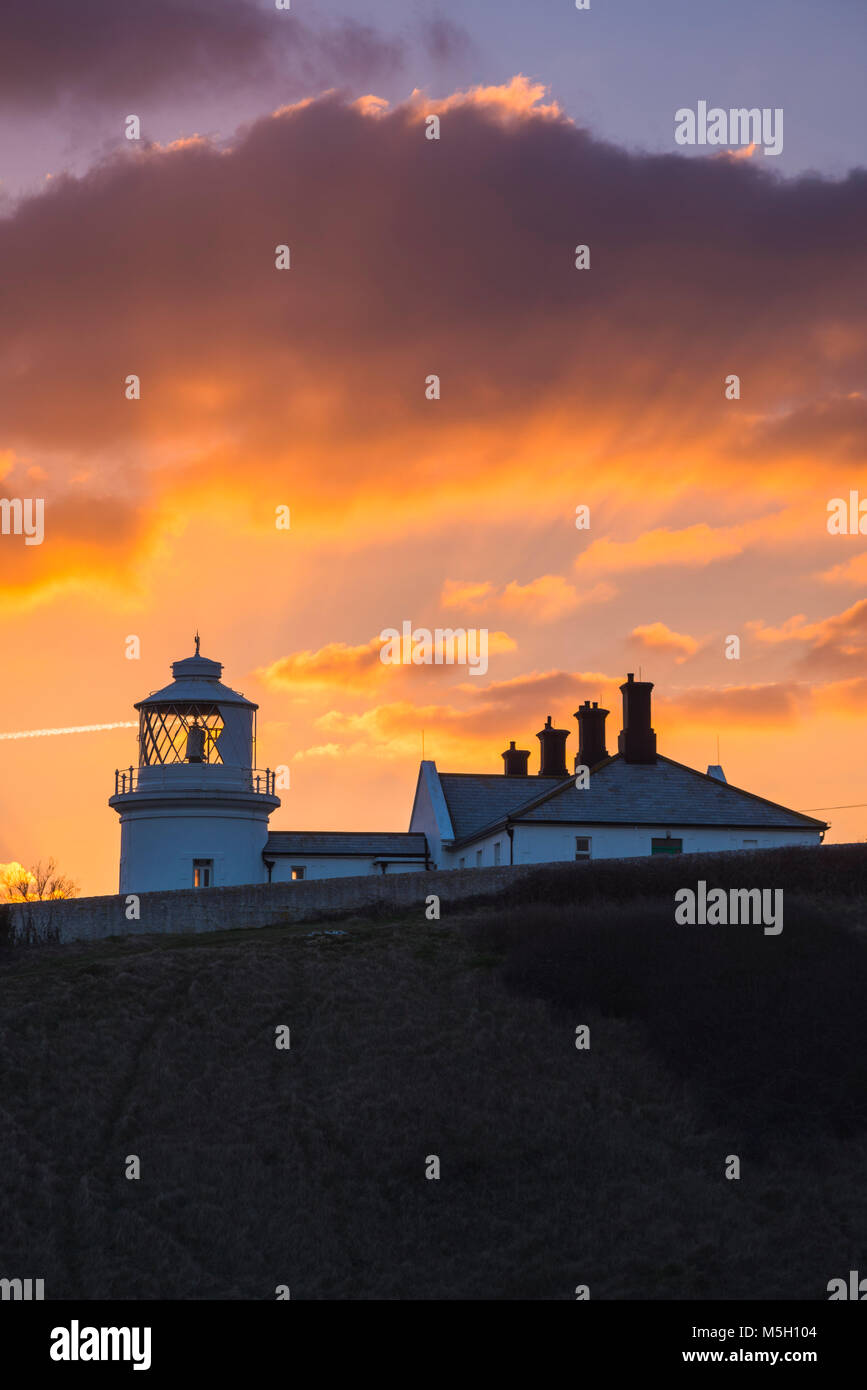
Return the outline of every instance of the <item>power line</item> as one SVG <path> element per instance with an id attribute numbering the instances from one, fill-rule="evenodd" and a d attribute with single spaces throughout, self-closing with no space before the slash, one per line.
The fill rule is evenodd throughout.
<path id="1" fill-rule="evenodd" d="M 844 809 L 855 809 L 867 807 L 867 803 L 856 803 L 842 806 L 823 807 L 811 808 L 802 808 L 802 813 L 806 813 L 810 811 L 814 811 Z"/>

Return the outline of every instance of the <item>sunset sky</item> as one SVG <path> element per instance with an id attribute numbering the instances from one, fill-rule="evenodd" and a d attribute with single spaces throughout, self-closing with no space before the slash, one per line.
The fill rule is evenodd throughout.
<path id="1" fill-rule="evenodd" d="M 169 663 L 192 652 L 195 629 L 229 684 L 260 704 L 258 765 L 289 764 L 292 780 L 272 829 L 407 829 L 421 745 L 443 771 L 500 771 L 509 739 L 534 752 L 547 714 L 578 737 L 573 712 L 586 697 L 609 707 L 609 752 L 621 725 L 619 686 L 630 669 L 653 681 L 659 751 L 703 770 L 719 756 L 730 782 L 800 810 L 867 802 L 867 536 L 828 534 L 828 501 L 858 491 L 867 502 L 867 175 L 865 171 L 867 11 L 861 0 L 628 3 L 445 3 L 435 7 L 372 0 L 351 10 L 293 0 L 291 12 L 225 0 L 13 4 L 0 40 L 0 497 L 46 499 L 43 544 L 0 534 L 0 734 L 133 720 L 133 702 L 170 680 Z M 108 804 L 116 768 L 136 761 L 134 729 L 0 741 L 0 862 L 54 858 L 85 894 L 116 891 L 120 826 Z M 698 102 L 785 110 L 782 155 L 676 146 L 674 112 Z M 484 627 L 497 637 L 484 678 L 455 667 L 383 666 L 377 634 L 402 625 Z M 833 841 L 867 838 L 867 808 L 823 812 Z M 575 246 L 591 246 L 591 270 L 575 270 Z M 277 245 L 291 246 L 291 270 L 275 269 Z M 127 115 L 139 115 L 142 140 L 124 138 Z M 441 139 L 425 139 L 427 115 L 440 115 Z M 139 375 L 141 400 L 125 399 L 124 380 Z M 440 375 L 441 400 L 425 399 L 428 375 Z M 141 638 L 140 660 L 124 658 L 127 636 Z M 741 377 L 741 399 L 725 399 L 730 373 Z M 590 506 L 590 529 L 575 529 L 577 506 Z M 274 526 L 277 507 L 291 508 L 291 530 Z M 728 636 L 741 638 L 741 659 L 725 659 Z"/>

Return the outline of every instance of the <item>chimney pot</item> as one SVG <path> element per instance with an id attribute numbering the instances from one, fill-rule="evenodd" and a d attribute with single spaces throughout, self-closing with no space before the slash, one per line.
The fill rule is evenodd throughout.
<path id="1" fill-rule="evenodd" d="M 575 713 L 579 726 L 579 750 L 574 766 L 586 766 L 591 768 L 608 757 L 605 736 L 605 723 L 609 710 L 599 708 L 598 703 L 586 700 Z"/>
<path id="2" fill-rule="evenodd" d="M 569 730 L 563 730 L 552 727 L 552 718 L 549 714 L 544 728 L 537 735 L 541 745 L 541 763 L 538 776 L 547 776 L 564 777 L 568 776 L 565 757 L 565 743 L 569 736 Z"/>
<path id="3" fill-rule="evenodd" d="M 651 725 L 651 700 L 652 682 L 634 680 L 634 673 L 628 673 L 626 682 L 620 687 L 623 700 L 623 727 L 618 739 L 618 749 L 627 763 L 653 764 L 657 761 L 656 735 Z"/>
<path id="4" fill-rule="evenodd" d="M 529 750 L 520 750 L 516 748 L 515 741 L 512 740 L 507 750 L 501 754 L 504 761 L 504 775 L 509 776 L 521 776 L 526 777 L 528 773 Z"/>

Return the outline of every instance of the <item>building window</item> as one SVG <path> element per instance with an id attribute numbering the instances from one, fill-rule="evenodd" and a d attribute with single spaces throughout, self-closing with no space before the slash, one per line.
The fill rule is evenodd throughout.
<path id="1" fill-rule="evenodd" d="M 291 881 L 303 880 L 305 877 L 305 866 L 291 866 Z"/>
<path id="2" fill-rule="evenodd" d="M 494 864 L 499 865 L 501 861 L 501 842 L 494 842 Z"/>
<path id="3" fill-rule="evenodd" d="M 463 870 L 466 866 L 466 861 L 464 857 L 459 858 L 459 868 Z"/>
<path id="4" fill-rule="evenodd" d="M 213 885 L 213 859 L 193 859 L 193 886 L 196 888 L 205 888 Z"/>
<path id="5" fill-rule="evenodd" d="M 480 850 L 476 851 L 476 867 L 482 867 L 482 860 L 483 852 L 480 848 Z"/>
<path id="6" fill-rule="evenodd" d="M 664 837 L 656 837 L 652 838 L 651 847 L 651 855 L 664 854 L 678 854 L 682 852 L 682 839 L 668 836 Z"/>
<path id="7" fill-rule="evenodd" d="M 758 847 L 758 843 L 757 839 L 744 839 L 742 843 L 744 848 L 749 848 L 754 849 Z"/>
<path id="8" fill-rule="evenodd" d="M 576 861 L 583 861 L 591 859 L 591 837 L 580 837 L 576 837 L 575 852 L 575 857 Z"/>

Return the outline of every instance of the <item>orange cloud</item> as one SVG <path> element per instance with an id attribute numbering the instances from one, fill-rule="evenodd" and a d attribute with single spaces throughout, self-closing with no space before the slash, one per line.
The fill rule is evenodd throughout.
<path id="1" fill-rule="evenodd" d="M 767 626 L 761 621 L 749 622 L 747 627 L 759 642 L 774 644 L 794 642 L 808 645 L 809 649 L 800 660 L 800 667 L 814 675 L 842 675 L 855 666 L 862 667 L 867 659 L 867 599 L 861 599 L 842 612 L 812 623 L 808 622 L 803 614 L 793 616 L 778 628 Z"/>
<path id="2" fill-rule="evenodd" d="M 477 612 L 486 607 L 488 601 L 493 601 L 496 596 L 495 586 L 490 581 L 469 582 L 446 580 L 441 593 L 441 604 L 447 608 L 464 608 L 468 611 Z"/>
<path id="3" fill-rule="evenodd" d="M 635 643 L 649 650 L 680 653 L 678 664 L 699 650 L 700 643 L 688 634 L 679 633 L 669 628 L 665 623 L 658 621 L 652 624 L 640 625 L 633 629 L 630 636 Z"/>
<path id="4" fill-rule="evenodd" d="M 856 586 L 867 584 L 867 552 L 862 552 L 844 563 L 838 564 L 817 576 L 826 583 L 850 584 Z"/>
<path id="5" fill-rule="evenodd" d="M 0 612 L 46 602 L 73 591 L 99 592 L 105 602 L 133 607 L 140 595 L 140 572 L 142 564 L 159 556 L 175 526 L 156 505 L 152 511 L 106 492 L 81 488 L 58 491 L 56 482 L 48 486 L 36 475 L 43 470 L 28 468 L 6 478 L 2 488 L 2 496 L 44 500 L 44 536 L 40 544 L 26 545 L 23 535 L 0 534 Z"/>
<path id="6" fill-rule="evenodd" d="M 375 751 L 396 759 L 418 756 L 422 729 L 429 757 L 450 759 L 456 769 L 499 771 L 499 754 L 512 737 L 522 746 L 536 750 L 535 735 L 550 711 L 556 724 L 570 730 L 577 750 L 578 725 L 572 714 L 584 698 L 595 696 L 611 710 L 607 733 L 609 748 L 614 748 L 621 723 L 620 679 L 596 676 L 596 686 L 578 673 L 542 673 L 528 679 L 497 683 L 491 700 L 486 689 L 468 706 L 397 701 L 354 713 L 332 709 L 315 720 L 316 726 L 333 741 L 307 750 L 304 757 L 335 757 L 337 748 L 362 758 Z M 654 724 L 660 732 L 660 752 L 673 757 L 672 738 L 697 730 L 759 731 L 794 729 L 813 715 L 815 698 L 821 710 L 852 709 L 858 693 L 841 685 L 814 690 L 809 685 L 790 682 L 720 687 L 695 686 L 667 695 L 658 688 L 654 693 Z"/>
<path id="7" fill-rule="evenodd" d="M 433 102 L 416 89 L 410 99 L 425 114 L 429 108 L 439 113 L 469 108 L 481 108 L 501 121 L 517 118 L 537 118 L 560 121 L 566 119 L 563 110 L 556 101 L 541 105 L 549 90 L 545 84 L 532 81 L 522 74 L 517 74 L 507 83 L 497 85 L 477 86 Z"/>
<path id="8" fill-rule="evenodd" d="M 732 160 L 746 160 L 750 159 L 755 155 L 757 148 L 756 143 L 752 143 L 747 146 L 739 149 L 727 150 L 721 151 L 713 157 L 717 158 Z"/>
<path id="9" fill-rule="evenodd" d="M 355 713 L 333 709 L 315 719 L 316 727 L 332 737 L 332 742 L 313 746 L 298 756 L 312 759 L 367 758 L 375 754 L 398 760 L 418 757 L 423 730 L 428 756 L 450 761 L 454 769 L 499 771 L 499 753 L 513 737 L 521 746 L 536 750 L 535 735 L 550 711 L 558 726 L 570 729 L 577 750 L 578 727 L 572 712 L 583 699 L 593 696 L 611 710 L 607 732 L 608 748 L 614 748 L 621 723 L 620 679 L 592 673 L 547 672 L 495 684 L 480 692 L 461 687 L 478 697 L 466 706 L 395 701 Z M 749 733 L 794 731 L 816 716 L 858 717 L 863 712 L 867 678 L 815 686 L 800 682 L 774 682 L 724 686 L 692 686 L 667 694 L 659 685 L 654 693 L 654 723 L 660 734 L 659 752 L 676 757 L 672 741 L 701 731 Z"/>
<path id="10" fill-rule="evenodd" d="M 587 698 L 595 698 L 602 703 L 616 694 L 619 700 L 619 687 L 623 678 L 610 677 L 598 672 L 570 672 L 559 669 L 540 672 L 532 671 L 515 677 L 490 682 L 481 690 L 464 683 L 460 691 L 472 694 L 491 708 L 506 710 L 511 718 L 526 718 L 531 722 L 537 719 L 543 708 L 546 715 L 551 704 L 562 710 Z"/>
<path id="11" fill-rule="evenodd" d="M 368 93 L 356 99 L 353 104 L 364 116 L 375 116 L 380 115 L 387 111 L 389 107 L 389 103 L 386 99 L 379 97 L 372 93 Z"/>
<path id="12" fill-rule="evenodd" d="M 364 644 L 353 646 L 338 642 L 331 643 L 315 651 L 304 650 L 276 660 L 266 667 L 258 669 L 255 674 L 268 689 L 293 692 L 305 689 L 319 689 L 340 688 L 350 691 L 365 691 L 384 680 L 388 669 L 379 658 L 383 642 L 378 636 Z"/>
<path id="13" fill-rule="evenodd" d="M 817 714 L 828 715 L 837 718 L 844 716 L 863 721 L 864 711 L 867 704 L 867 677 L 856 677 L 851 679 L 832 682 L 814 689 L 814 709 Z"/>
<path id="14" fill-rule="evenodd" d="M 499 770 L 499 753 L 511 738 L 520 738 L 526 746 L 535 747 L 534 737 L 550 712 L 559 726 L 572 729 L 577 740 L 578 727 L 572 714 L 582 699 L 612 697 L 611 709 L 620 712 L 619 680 L 597 673 L 552 671 L 538 672 L 477 687 L 467 682 L 457 687 L 456 696 L 470 696 L 466 704 L 446 703 L 426 704 L 403 700 L 381 705 L 356 713 L 332 709 L 316 719 L 316 727 L 328 734 L 351 739 L 356 750 L 363 747 L 388 748 L 393 754 L 418 753 L 420 732 L 423 728 L 431 748 L 438 744 L 442 754 L 457 759 L 462 766 L 492 765 L 492 770 Z"/>
<path id="15" fill-rule="evenodd" d="M 619 542 L 607 537 L 594 541 L 575 560 L 575 569 L 577 573 L 592 572 L 620 573 L 660 566 L 680 566 L 703 567 L 717 560 L 741 554 L 755 529 L 755 524 L 715 529 L 705 522 L 678 530 L 662 527 L 643 533 L 633 540 Z"/>
<path id="16" fill-rule="evenodd" d="M 384 645 L 382 636 L 378 635 L 365 644 L 350 646 L 344 643 L 331 643 L 317 650 L 304 650 L 276 660 L 266 667 L 256 670 L 255 675 L 269 689 L 296 692 L 308 689 L 343 689 L 349 692 L 367 692 L 401 672 L 407 680 L 428 674 L 450 673 L 453 677 L 463 671 L 463 667 L 443 660 L 436 662 L 436 656 L 448 652 L 448 629 L 430 629 L 433 638 L 431 662 L 419 664 L 383 662 L 380 654 Z M 506 632 L 496 631 L 487 633 L 487 653 L 489 657 L 516 651 L 517 644 Z M 438 631 L 444 635 L 437 641 Z"/>
<path id="17" fill-rule="evenodd" d="M 345 748 L 335 742 L 326 744 L 316 745 L 297 751 L 294 756 L 295 761 L 300 761 L 312 759 L 330 759 L 345 758 L 346 754 Z"/>
<path id="18" fill-rule="evenodd" d="M 809 689 L 793 683 L 759 683 L 752 685 L 689 688 L 671 697 L 661 693 L 654 702 L 654 721 L 669 731 L 692 727 L 709 727 L 773 729 L 797 723 L 807 710 L 809 701 Z"/>
<path id="19" fill-rule="evenodd" d="M 465 583 L 458 581 L 446 581 L 441 596 L 443 607 L 461 608 L 474 613 L 496 610 L 517 617 L 525 617 L 535 622 L 554 622 L 588 603 L 605 601 L 616 594 L 615 587 L 601 582 L 583 593 L 559 575 L 548 574 L 540 577 L 524 585 L 511 581 L 498 591 L 491 582 Z"/>
<path id="20" fill-rule="evenodd" d="M 744 625 L 757 641 L 769 644 L 777 644 L 795 641 L 812 641 L 821 632 L 823 624 L 819 623 L 808 624 L 805 614 L 798 614 L 791 617 L 777 628 L 767 625 L 761 620 L 751 620 Z"/>
<path id="21" fill-rule="evenodd" d="M 450 705 L 419 705 L 406 701 L 375 706 L 359 714 L 331 710 L 317 719 L 316 723 L 325 733 L 343 735 L 368 747 L 395 757 L 418 754 L 422 729 L 431 750 L 438 749 L 440 755 L 464 761 L 484 752 L 490 753 L 492 745 L 498 742 L 496 729 L 484 707 L 473 709 L 460 709 Z M 438 756 L 432 750 L 427 756 Z"/>

